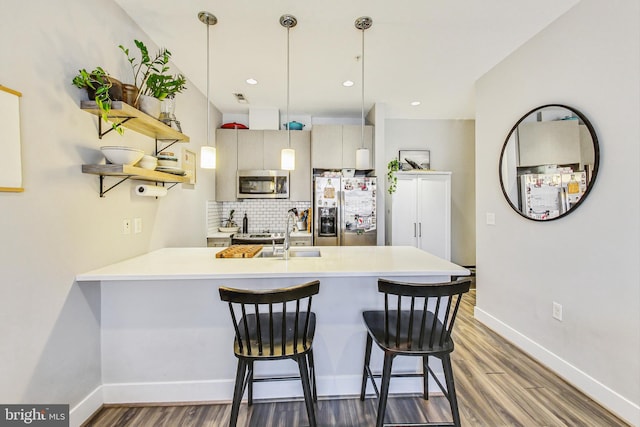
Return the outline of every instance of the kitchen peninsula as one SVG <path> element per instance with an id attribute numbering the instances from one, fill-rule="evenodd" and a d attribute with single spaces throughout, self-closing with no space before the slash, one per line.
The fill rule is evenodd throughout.
<path id="1" fill-rule="evenodd" d="M 469 275 L 469 270 L 415 248 L 401 246 L 331 247 L 300 247 L 291 250 L 320 251 L 320 257 L 292 257 L 287 260 L 271 257 L 223 259 L 214 255 L 224 248 L 166 248 L 79 275 L 75 279 L 83 286 L 101 286 L 102 380 L 104 403 L 202 401 L 228 401 L 232 396 L 236 362 L 232 349 L 233 333 L 227 305 L 219 300 L 218 286 L 226 286 L 253 289 L 284 287 L 320 279 L 320 293 L 313 300 L 313 311 L 317 313 L 318 323 L 314 348 L 319 395 L 355 395 L 359 393 L 364 352 L 365 330 L 361 320 L 361 310 L 382 307 L 382 297 L 377 291 L 377 279 L 381 277 L 399 280 L 426 282 L 446 281 L 453 275 Z M 301 396 L 300 383 L 295 382 L 256 384 L 254 394 L 256 398 Z M 256 364 L 256 376 L 293 373 L 298 369 L 293 363 Z M 395 383 L 404 392 L 420 389 L 420 382 L 412 378 Z M 398 360 L 398 370 L 416 371 L 415 361 Z M 376 351 L 372 360 L 377 364 L 381 359 Z"/>

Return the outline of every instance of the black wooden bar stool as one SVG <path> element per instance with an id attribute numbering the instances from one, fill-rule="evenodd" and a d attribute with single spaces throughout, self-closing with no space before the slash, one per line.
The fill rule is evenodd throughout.
<path id="1" fill-rule="evenodd" d="M 384 293 L 385 305 L 384 310 L 363 312 L 364 322 L 368 330 L 360 399 L 364 400 L 366 391 L 367 379 L 371 380 L 375 392 L 379 399 L 376 427 L 383 426 L 391 377 L 423 376 L 423 398 L 428 400 L 428 378 L 429 372 L 450 403 L 453 422 L 445 424 L 441 423 L 411 424 L 427 426 L 432 425 L 450 425 L 460 427 L 460 422 L 450 355 L 454 348 L 454 344 L 451 335 L 457 313 L 463 294 L 469 291 L 471 280 L 467 278 L 451 282 L 432 284 L 423 284 L 391 281 L 383 279 L 378 279 L 378 291 Z M 422 356 L 423 373 L 407 374 L 392 374 L 392 364 L 395 356 Z M 373 341 L 384 351 L 384 362 L 382 374 L 373 374 L 369 366 Z M 429 355 L 442 360 L 446 387 L 435 376 L 428 363 Z M 381 386 L 379 391 L 373 378 L 381 378 Z M 408 303 L 403 308 L 403 302 Z"/>
<path id="2" fill-rule="evenodd" d="M 220 299 L 228 302 L 235 332 L 234 349 L 238 362 L 231 414 L 229 426 L 236 427 L 240 403 L 246 387 L 248 390 L 248 404 L 253 405 L 253 383 L 261 381 L 288 380 L 301 379 L 303 392 L 310 426 L 316 427 L 314 404 L 317 397 L 312 345 L 315 332 L 316 319 L 311 307 L 312 296 L 318 294 L 320 282 L 318 280 L 287 288 L 268 290 L 248 290 L 219 287 Z M 290 376 L 254 378 L 254 361 L 293 359 L 298 364 L 299 376 Z"/>

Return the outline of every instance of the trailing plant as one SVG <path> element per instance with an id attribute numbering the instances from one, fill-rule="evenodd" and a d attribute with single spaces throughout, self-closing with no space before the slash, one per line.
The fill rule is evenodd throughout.
<path id="1" fill-rule="evenodd" d="M 387 164 L 388 169 L 387 176 L 389 188 L 387 193 L 392 194 L 396 191 L 397 183 L 397 177 L 395 173 L 400 169 L 400 163 L 398 159 L 393 159 Z"/>
<path id="2" fill-rule="evenodd" d="M 110 90 L 113 85 L 108 73 L 101 67 L 96 67 L 90 73 L 85 69 L 81 69 L 77 75 L 73 77 L 72 84 L 81 89 L 93 90 L 95 94 L 94 99 L 101 114 L 101 118 L 105 121 L 109 122 L 109 113 L 111 109 L 112 100 L 110 94 Z M 124 131 L 123 127 L 118 123 L 111 122 L 112 128 L 122 135 Z"/>
<path id="3" fill-rule="evenodd" d="M 119 47 L 127 57 L 127 59 L 131 66 L 133 78 L 133 83 L 139 90 L 136 102 L 137 103 L 139 96 L 144 93 L 149 78 L 153 75 L 163 75 L 169 70 L 168 63 L 172 53 L 165 48 L 160 49 L 153 58 L 150 55 L 148 49 L 144 43 L 138 40 L 133 40 L 140 53 L 140 59 L 130 55 L 130 50 L 121 45 Z"/>

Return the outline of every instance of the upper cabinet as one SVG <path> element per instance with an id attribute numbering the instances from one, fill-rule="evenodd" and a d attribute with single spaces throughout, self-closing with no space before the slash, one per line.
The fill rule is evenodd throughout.
<path id="1" fill-rule="evenodd" d="M 311 155 L 312 163 L 312 168 L 323 169 L 339 169 L 348 168 L 355 169 L 356 165 L 356 153 L 357 149 L 362 148 L 362 127 L 358 125 L 314 125 L 312 132 L 312 141 L 311 139 L 312 151 Z M 371 157 L 368 162 L 373 166 L 373 126 L 364 126 L 364 148 L 368 148 Z"/>
<path id="2" fill-rule="evenodd" d="M 216 201 L 236 201 L 236 190 L 237 170 L 280 170 L 280 161 L 281 149 L 288 147 L 288 132 L 279 130 L 251 130 L 217 129 L 216 134 L 217 159 L 216 176 Z M 296 151 L 296 169 L 290 172 L 290 201 L 311 201 L 310 131 L 291 131 L 291 147 Z"/>
<path id="3" fill-rule="evenodd" d="M 216 169 L 215 173 L 216 179 L 215 185 L 216 189 L 216 201 L 236 201 L 236 172 L 238 168 L 238 133 L 243 132 L 247 132 L 246 130 L 228 129 L 216 129 Z"/>

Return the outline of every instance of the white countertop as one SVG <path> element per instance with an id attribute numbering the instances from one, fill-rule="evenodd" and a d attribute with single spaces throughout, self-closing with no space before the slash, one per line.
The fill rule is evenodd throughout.
<path id="1" fill-rule="evenodd" d="M 192 279 L 304 277 L 388 276 L 457 275 L 469 275 L 469 271 L 462 267 L 413 247 L 405 246 L 322 246 L 314 247 L 295 248 L 291 251 L 321 250 L 321 257 L 298 257 L 285 260 L 278 258 L 216 258 L 215 254 L 225 248 L 166 248 L 87 272 L 76 276 L 77 281 L 159 280 Z"/>

